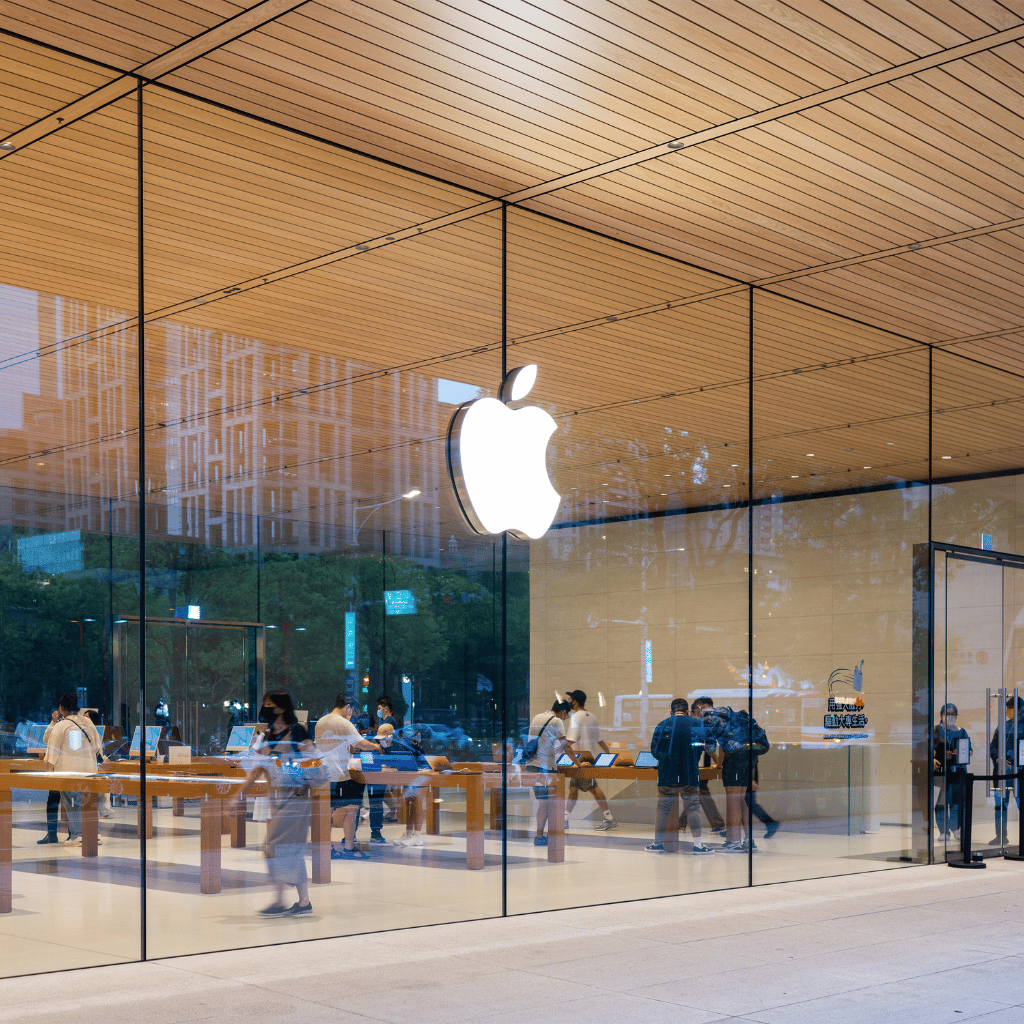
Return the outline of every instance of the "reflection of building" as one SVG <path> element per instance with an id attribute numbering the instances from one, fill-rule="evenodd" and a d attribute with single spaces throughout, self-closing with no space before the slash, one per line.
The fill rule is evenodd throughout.
<path id="1" fill-rule="evenodd" d="M 372 398 L 351 387 L 317 387 L 325 382 L 347 382 L 369 368 L 339 357 L 264 345 L 260 340 L 161 321 L 147 326 L 148 347 L 146 420 L 155 426 L 146 439 L 147 526 L 151 536 L 189 538 L 205 544 L 235 548 L 255 547 L 257 523 L 264 548 L 303 551 L 332 550 L 352 544 L 352 521 L 380 504 L 363 529 L 392 531 L 391 552 L 429 560 L 438 558 L 437 460 L 420 457 L 420 443 L 442 434 L 450 409 L 439 402 L 436 380 L 409 372 L 394 372 L 371 382 Z M 130 532 L 137 488 L 135 332 L 118 328 L 129 316 L 72 300 L 39 296 L 39 361 L 54 373 L 43 375 L 48 384 L 41 397 L 25 396 L 24 430 L 6 431 L 8 458 L 9 512 L 14 526 L 51 531 L 61 528 L 122 534 Z M 382 504 L 414 487 L 423 493 L 420 499 Z M 391 438 L 384 456 L 358 457 L 380 445 L 381 436 Z M 47 486 L 31 497 L 36 467 Z M 54 499 L 47 494 L 59 480 L 65 492 Z"/>

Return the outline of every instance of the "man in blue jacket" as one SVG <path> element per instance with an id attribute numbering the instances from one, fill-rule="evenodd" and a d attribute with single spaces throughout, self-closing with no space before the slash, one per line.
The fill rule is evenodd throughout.
<path id="1" fill-rule="evenodd" d="M 704 749 L 704 731 L 702 725 L 688 714 L 689 706 L 686 698 L 675 698 L 670 705 L 671 715 L 656 726 L 652 737 L 651 750 L 658 763 L 658 797 L 655 827 L 655 842 L 645 848 L 649 851 L 658 853 L 665 852 L 665 836 L 669 820 L 676 815 L 677 801 L 681 796 L 693 838 L 693 854 L 698 855 L 713 854 L 713 850 L 702 843 L 700 827 L 699 800 L 699 758 Z"/>

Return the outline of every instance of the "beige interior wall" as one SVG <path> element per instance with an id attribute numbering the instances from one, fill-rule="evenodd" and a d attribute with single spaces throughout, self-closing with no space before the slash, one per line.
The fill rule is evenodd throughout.
<path id="1" fill-rule="evenodd" d="M 897 822 L 909 819 L 912 547 L 927 537 L 927 491 L 925 487 L 759 506 L 754 513 L 754 713 L 774 745 L 762 762 L 762 790 L 798 816 L 844 816 L 849 809 L 847 785 L 866 771 L 882 785 L 882 815 Z M 652 694 L 694 696 L 708 692 L 718 704 L 747 707 L 748 513 L 730 508 L 656 519 L 557 530 L 531 547 L 531 714 L 549 707 L 556 692 L 582 687 L 611 739 L 646 748 L 654 725 L 666 712 L 666 700 L 651 700 L 645 723 L 641 703 L 645 639 L 652 643 Z M 869 741 L 877 749 L 877 764 L 859 763 L 863 751 L 847 754 L 847 744 L 823 744 L 829 674 L 838 669 L 851 670 L 862 662 Z M 625 698 L 616 729 L 616 697 Z"/>
<path id="2" fill-rule="evenodd" d="M 768 732 L 774 748 L 761 762 L 763 801 L 792 816 L 833 817 L 868 809 L 871 802 L 862 783 L 878 787 L 875 806 L 884 822 L 909 823 L 910 803 L 913 545 L 927 540 L 928 492 L 924 486 L 759 506 L 754 511 L 754 715 Z M 655 519 L 556 530 L 531 546 L 531 715 L 543 710 L 568 689 L 584 689 L 609 738 L 646 749 L 654 725 L 666 712 L 667 701 L 651 699 L 646 722 L 642 717 L 644 641 L 651 641 L 652 673 L 649 694 L 693 696 L 707 692 L 719 703 L 745 708 L 748 611 L 747 512 L 728 508 Z M 1024 551 L 1024 480 L 1016 477 L 934 487 L 934 538 L 979 547 L 982 533 L 991 533 L 995 550 Z M 838 669 L 852 670 L 862 662 L 868 741 L 823 744 L 829 674 Z M 991 594 L 980 591 L 966 599 L 979 623 L 990 617 Z M 1024 651 L 1010 650 L 980 656 L 1010 659 L 1008 670 L 1024 679 Z M 1008 593 L 1013 607 L 1024 607 L 1024 571 Z M 971 650 L 987 643 L 980 627 Z M 620 726 L 615 723 L 616 697 L 622 698 Z M 836 692 L 853 692 L 840 681 Z"/>

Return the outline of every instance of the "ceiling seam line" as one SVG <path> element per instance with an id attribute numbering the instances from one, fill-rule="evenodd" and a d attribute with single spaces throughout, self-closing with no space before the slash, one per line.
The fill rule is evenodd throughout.
<path id="1" fill-rule="evenodd" d="M 691 133 L 674 141 L 663 143 L 542 183 L 502 196 L 505 202 L 516 203 L 547 195 L 668 155 L 679 150 L 713 141 L 842 99 L 951 63 L 1024 38 L 1024 23 L 1013 28 L 956 46 L 808 96 L 798 98 L 726 123 Z"/>

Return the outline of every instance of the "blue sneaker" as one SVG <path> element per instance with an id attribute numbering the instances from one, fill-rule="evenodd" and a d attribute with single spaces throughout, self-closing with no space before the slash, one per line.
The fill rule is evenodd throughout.
<path id="1" fill-rule="evenodd" d="M 652 843 L 644 848 L 649 852 L 660 853 L 664 853 L 664 847 L 663 843 Z"/>
<path id="2" fill-rule="evenodd" d="M 777 832 L 780 826 L 780 822 L 774 821 L 766 826 L 766 830 L 764 836 L 765 839 L 771 839 Z"/>
<path id="3" fill-rule="evenodd" d="M 543 835 L 538 835 L 534 838 L 533 842 L 536 847 L 546 847 L 548 844 L 548 840 L 547 836 Z"/>

